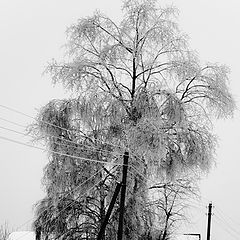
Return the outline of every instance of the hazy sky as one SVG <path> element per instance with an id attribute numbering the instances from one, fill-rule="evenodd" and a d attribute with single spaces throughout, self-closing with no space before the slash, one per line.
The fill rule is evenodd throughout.
<path id="1" fill-rule="evenodd" d="M 114 19 L 119 19 L 121 4 L 121 0 L 89 0 L 85 1 L 79 0 L 47 0 L 36 1 L 32 0 L 0 0 L 0 82 L 0 104 L 14 108 L 31 116 L 36 116 L 37 110 L 51 99 L 64 97 L 64 91 L 60 86 L 53 87 L 48 76 L 41 76 L 45 66 L 53 57 L 59 59 L 64 51 L 60 48 L 65 42 L 65 29 L 79 18 L 90 14 L 97 8 L 101 10 Z M 212 200 L 214 207 L 213 211 L 212 240 L 240 239 L 240 209 L 239 205 L 240 199 L 240 189 L 238 185 L 240 181 L 240 121 L 239 109 L 237 110 L 234 119 L 216 122 L 215 131 L 219 138 L 219 147 L 217 151 L 217 165 L 201 183 L 201 189 L 203 197 L 200 203 L 192 203 L 196 207 L 191 216 L 196 224 L 188 225 L 180 231 L 183 233 L 201 233 L 205 239 L 207 203 Z M 239 104 L 240 74 L 240 3 L 236 0 L 221 1 L 213 0 L 201 0 L 197 1 L 187 0 L 159 1 L 160 4 L 172 3 L 180 9 L 179 24 L 182 30 L 189 35 L 192 48 L 198 51 L 201 60 L 208 62 L 218 62 L 226 64 L 231 68 L 230 81 L 230 86 Z M 44 194 L 41 186 L 42 170 L 47 161 L 47 153 L 0 139 L 0 188 L 1 192 L 0 205 L 0 224 L 7 220 L 10 227 L 17 228 L 33 217 L 32 207 Z M 0 107 L 0 118 L 4 118 L 22 125 L 30 124 L 34 120 L 9 111 Z M 31 139 L 7 131 L 0 128 L 0 136 L 6 137 L 27 143 Z M 7 127 L 19 131 L 23 131 L 23 127 L 14 125 L 0 119 L 0 127 Z M 30 227 L 28 223 L 19 229 L 24 230 Z M 189 239 L 184 237 L 179 235 L 179 239 Z"/>

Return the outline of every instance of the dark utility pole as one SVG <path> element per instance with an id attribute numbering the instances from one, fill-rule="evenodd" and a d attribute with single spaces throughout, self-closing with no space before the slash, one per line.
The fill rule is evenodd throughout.
<path id="1" fill-rule="evenodd" d="M 106 215 L 102 225 L 100 229 L 100 231 L 98 235 L 97 240 L 101 240 L 104 239 L 104 235 L 106 226 L 108 223 L 108 221 L 110 217 L 111 213 L 115 203 L 121 187 L 121 184 L 119 183 L 117 183 L 113 196 L 111 201 Z"/>
<path id="2" fill-rule="evenodd" d="M 115 203 L 121 188 L 121 196 L 120 201 L 119 216 L 118 235 L 118 240 L 122 240 L 123 232 L 123 226 L 124 212 L 124 208 L 126 191 L 126 187 L 127 173 L 128 165 L 129 153 L 126 151 L 124 154 L 123 164 L 122 177 L 122 181 L 121 183 L 117 183 L 114 193 L 104 220 L 102 225 L 101 226 L 97 239 L 98 240 L 103 240 L 104 238 L 105 233 L 105 229 L 109 219 Z"/>
<path id="3" fill-rule="evenodd" d="M 126 189 L 127 172 L 128 166 L 129 152 L 126 151 L 124 155 L 123 171 L 122 176 L 122 182 L 121 195 L 120 202 L 119 217 L 118 234 L 118 240 L 122 240 L 123 232 L 124 214 L 125 201 Z"/>
<path id="4" fill-rule="evenodd" d="M 207 240 L 210 240 L 210 236 L 211 224 L 212 208 L 212 203 L 209 203 L 208 210 L 208 217 L 207 232 Z"/>
<path id="5" fill-rule="evenodd" d="M 41 238 L 41 226 L 40 226 L 38 227 L 37 227 L 35 231 L 35 236 L 36 234 L 35 240 L 40 240 Z"/>

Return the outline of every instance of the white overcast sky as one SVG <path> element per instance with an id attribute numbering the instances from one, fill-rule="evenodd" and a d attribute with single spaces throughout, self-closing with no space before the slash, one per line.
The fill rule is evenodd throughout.
<path id="1" fill-rule="evenodd" d="M 0 100 L 0 104 L 11 107 L 32 116 L 36 115 L 36 110 L 53 98 L 64 98 L 64 90 L 60 87 L 53 87 L 48 76 L 41 76 L 48 61 L 54 58 L 59 59 L 64 51 L 60 48 L 65 42 L 65 30 L 70 24 L 75 23 L 78 18 L 91 14 L 96 8 L 101 10 L 114 19 L 119 20 L 121 5 L 121 0 L 67 0 L 43 0 L 39 1 L 33 0 L 0 0 Z M 202 202 L 195 203 L 195 209 L 192 213 L 192 219 L 197 224 L 187 225 L 181 229 L 181 233 L 201 233 L 204 240 L 206 229 L 206 207 L 209 201 L 212 201 L 214 206 L 213 212 L 212 239 L 240 239 L 240 209 L 239 205 L 240 199 L 239 185 L 240 181 L 240 115 L 238 109 L 233 120 L 217 121 L 214 132 L 219 136 L 219 147 L 217 151 L 217 165 L 201 183 Z M 201 0 L 197 1 L 189 0 L 158 1 L 163 5 L 172 3 L 180 9 L 179 24 L 182 30 L 189 35 L 192 48 L 198 51 L 201 60 L 206 61 L 223 63 L 231 67 L 230 86 L 239 106 L 240 70 L 240 2 L 236 0 L 221 1 L 213 0 Z M 0 139 L 0 224 L 7 221 L 10 227 L 15 229 L 26 230 L 30 223 L 19 227 L 33 217 L 32 205 L 44 195 L 41 183 L 43 168 L 47 161 L 47 155 L 39 150 L 30 148 Z M 34 120 L 0 108 L 0 118 L 4 118 L 25 126 Z M 0 136 L 10 138 L 27 143 L 30 139 L 25 137 L 0 129 Z M 24 131 L 22 127 L 13 125 L 0 120 L 0 127 L 6 127 L 20 131 Z M 179 235 L 179 239 L 195 239 L 184 237 Z"/>

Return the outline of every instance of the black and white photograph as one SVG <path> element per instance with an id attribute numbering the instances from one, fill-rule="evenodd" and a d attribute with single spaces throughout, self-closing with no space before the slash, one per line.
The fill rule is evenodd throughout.
<path id="1" fill-rule="evenodd" d="M 240 110 L 240 2 L 236 0 L 223 1 L 191 0 L 40 0 L 0 0 L 0 182 L 0 240 L 240 240 Z"/>

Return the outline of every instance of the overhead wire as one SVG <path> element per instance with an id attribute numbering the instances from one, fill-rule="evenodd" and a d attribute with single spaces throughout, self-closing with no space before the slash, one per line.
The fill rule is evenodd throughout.
<path id="1" fill-rule="evenodd" d="M 112 151 L 104 150 L 97 148 L 93 147 L 93 146 L 84 145 L 84 144 L 74 143 L 73 141 L 61 138 L 57 136 L 54 136 L 50 134 L 46 134 L 47 136 L 56 138 L 62 140 L 60 141 L 64 141 L 81 146 L 83 146 L 89 148 L 95 149 L 102 152 L 107 151 L 105 152 L 113 153 Z M 0 107 L 3 107 L 8 109 L 9 110 L 16 112 L 25 116 L 30 117 L 34 119 L 36 119 L 26 114 L 14 109 L 8 107 L 0 104 Z M 0 117 L 0 119 L 4 120 L 4 121 L 23 127 L 27 127 L 22 125 L 21 125 L 15 122 L 10 121 L 6 119 Z M 135 168 L 133 169 L 139 173 L 137 174 L 139 174 L 148 181 L 152 181 L 155 185 L 157 183 L 155 182 L 150 179 L 148 179 Z M 10 129 L 4 128 L 5 129 L 11 131 L 12 131 L 19 134 L 26 135 L 26 134 L 21 133 L 17 131 Z M 49 123 L 45 122 L 45 123 L 56 126 L 57 127 L 62 128 L 60 127 L 59 126 Z M 60 145 L 64 145 L 66 144 L 56 142 L 56 144 Z M 122 156 L 125 154 L 118 154 L 118 156 Z M 141 159 L 138 156 L 134 155 L 136 157 L 139 159 Z M 69 129 L 61 128 L 65 130 L 67 130 Z M 3 128 L 3 127 L 0 126 L 0 128 Z M 199 201 L 198 204 L 200 204 Z M 70 144 L 69 146 L 71 146 Z M 113 146 L 115 146 L 114 144 Z"/>
<path id="2" fill-rule="evenodd" d="M 102 171 L 104 170 L 102 169 L 101 169 L 98 171 L 90 177 L 84 181 L 84 182 L 77 186 L 73 189 L 70 191 L 77 191 L 77 189 L 84 185 L 97 175 Z M 89 193 L 89 191 L 90 191 L 102 181 L 102 179 L 99 180 L 101 181 L 99 181 L 92 186 L 88 189 L 82 194 L 78 196 L 75 200 L 77 200 L 84 196 L 85 195 Z M 73 202 L 68 204 L 54 217 L 56 218 L 65 210 L 70 206 L 74 204 Z M 31 218 L 23 224 L 18 227 L 17 229 L 19 229 L 23 226 L 24 226 L 34 219 L 35 218 Z M 27 233 L 16 239 L 16 240 L 26 236 L 29 233 Z M 70 192 L 66 193 L 61 197 L 66 197 L 69 193 Z M 50 220 L 49 218 L 48 220 L 44 221 L 45 222 L 40 225 L 42 225 Z M 52 208 L 51 207 L 51 206 L 47 208 L 44 210 Z M 111 161 L 113 162 L 116 160 Z"/>
<path id="3" fill-rule="evenodd" d="M 80 198 L 81 197 L 82 197 L 88 193 L 89 193 L 90 189 L 91 190 L 96 186 L 102 181 L 102 179 L 99 181 L 90 188 L 83 194 L 76 198 L 76 200 Z M 59 212 L 58 212 L 57 216 L 54 217 L 55 220 L 60 214 L 61 213 L 65 210 L 74 203 L 71 203 L 69 204 L 65 207 Z M 26 233 L 26 234 L 16 239 L 17 240 L 22 238 L 29 234 L 29 232 Z M 50 219 L 46 220 L 44 223 L 40 224 L 42 225 L 47 222 L 51 220 Z"/>
<path id="4" fill-rule="evenodd" d="M 199 201 L 198 201 L 194 198 L 192 198 L 190 197 L 192 196 L 188 196 L 192 199 L 191 200 L 191 202 L 188 198 L 187 203 L 193 204 L 192 205 L 193 207 L 199 211 L 200 211 L 200 207 L 199 205 L 201 205 L 203 207 L 207 208 L 207 206 Z M 135 172 L 135 176 L 137 172 L 141 177 L 142 177 L 148 182 L 152 182 L 154 184 L 160 184 L 155 181 L 149 178 L 148 178 L 134 167 L 131 163 L 129 166 L 129 167 L 133 169 L 136 173 Z M 202 216 L 201 215 L 197 221 L 201 220 L 204 217 Z M 133 175 L 134 173 L 130 170 L 132 173 Z"/>
<path id="5" fill-rule="evenodd" d="M 128 170 L 132 175 L 137 176 L 137 174 L 132 171 L 131 168 L 135 170 L 136 171 L 137 171 L 137 173 L 141 175 L 146 181 L 151 181 L 153 183 L 157 184 L 157 183 L 149 178 L 148 178 L 142 174 L 138 171 L 136 170 L 136 168 L 131 165 L 129 165 L 130 168 Z M 197 203 L 193 201 L 195 199 L 191 198 L 191 200 L 188 199 L 186 203 L 187 205 L 188 203 L 193 204 L 189 206 L 194 207 L 198 210 L 201 211 L 199 208 L 199 204 L 198 206 Z"/>
<path id="6" fill-rule="evenodd" d="M 64 139 L 58 136 L 55 136 L 51 134 L 45 134 L 45 136 L 52 137 L 58 139 L 60 139 L 62 141 L 68 142 L 72 144 L 75 144 L 81 146 L 85 145 L 83 146 L 90 148 L 94 148 L 100 151 L 103 151 L 108 152 L 112 153 L 113 152 L 105 149 L 103 150 L 103 149 L 101 150 L 98 148 L 91 146 L 81 143 L 77 143 L 67 139 Z M 17 123 L 4 118 L 0 117 L 0 120 L 2 120 L 9 123 L 14 124 L 14 125 L 22 127 L 26 129 L 27 127 L 23 125 Z M 35 137 L 36 136 L 34 136 L 29 133 L 25 133 L 27 134 L 23 134 L 27 136 L 27 135 Z M 15 130 L 11 130 L 9 131 L 13 131 Z"/>
<path id="7" fill-rule="evenodd" d="M 20 127 L 26 128 L 27 127 L 23 125 L 9 120 L 1 117 L 0 116 L 0 120 L 7 122 Z"/>
<path id="8" fill-rule="evenodd" d="M 82 160 L 90 161 L 94 162 L 98 162 L 106 164 L 106 162 L 90 159 L 83 158 L 62 153 L 54 151 L 50 151 L 50 152 L 65 156 L 70 157 L 76 158 L 80 158 Z M 2 107 L 9 110 L 25 116 L 32 119 L 36 120 L 37 119 L 29 115 L 15 109 L 8 107 L 4 105 L 0 104 L 0 107 Z M 31 147 L 46 151 L 45 150 L 45 149 L 37 147 L 27 144 L 11 139 L 1 136 L 0 137 L 1 139 L 5 139 L 5 140 L 14 142 L 20 144 L 30 147 Z M 68 131 L 72 131 L 71 129 L 67 129 L 48 122 L 39 120 L 39 121 L 49 125 L 54 126 L 60 129 Z M 154 182 L 152 183 L 156 184 L 156 182 L 150 179 L 148 179 L 142 174 L 134 167 L 132 166 L 134 170 L 146 180 L 149 181 Z M 117 147 L 119 148 L 120 146 L 119 145 L 115 145 L 111 143 L 108 142 L 95 139 L 92 139 L 92 141 L 97 141 L 103 143 L 103 142 L 112 146 Z M 16 125 L 21 126 L 21 125 L 8 120 L 8 122 Z M 74 142 L 64 139 L 60 138 L 62 140 L 67 142 L 68 141 L 72 143 Z M 7 119 L 0 118 L 1 119 L 4 121 Z M 54 137 L 58 138 L 57 136 L 51 136 Z M 83 137 L 87 137 L 85 136 L 83 135 Z M 135 154 L 134 156 L 135 156 L 138 158 Z M 119 164 L 117 165 L 121 165 L 123 164 Z"/>
<path id="9" fill-rule="evenodd" d="M 79 159 L 83 161 L 93 162 L 105 164 L 111 164 L 110 162 L 100 161 L 101 160 L 92 159 L 76 156 L 71 155 L 63 153 L 57 151 L 49 150 L 39 147 L 35 146 L 12 139 L 5 137 L 0 135 L 0 139 L 1 139 L 18 144 L 33 148 L 44 151 L 48 150 L 46 151 L 57 154 L 63 156 L 72 158 Z M 124 164 L 116 163 L 113 165 L 122 165 Z"/>
<path id="10" fill-rule="evenodd" d="M 36 148 L 41 150 L 45 150 L 45 149 L 37 147 L 34 146 L 29 144 L 23 143 L 22 142 L 11 139 L 1 136 L 0 137 L 1 138 L 5 140 L 11 141 L 15 143 L 21 144 L 29 147 Z M 15 130 L 0 126 L 0 128 L 19 134 L 26 136 L 29 136 L 21 132 Z M 90 161 L 98 162 L 108 164 L 113 164 L 111 163 L 102 161 L 98 161 L 91 159 L 84 158 L 80 158 L 81 160 Z M 6 119 L 3 119 L 6 121 L 19 126 L 24 127 L 26 127 L 25 126 L 18 124 L 14 122 L 10 121 Z M 66 156 L 74 158 L 79 158 L 79 157 L 71 155 L 69 155 L 63 154 Z M 23 226 L 30 222 L 32 220 L 30 220 L 20 226 L 18 229 Z M 54 151 L 50 151 L 61 155 L 63 155 L 62 153 Z M 100 150 L 96 148 L 91 148 L 94 149 Z M 117 165 L 123 165 L 121 164 L 114 164 Z M 88 180 L 85 181 L 89 181 L 89 178 Z M 72 141 L 71 143 L 73 143 Z M 70 146 L 69 144 L 68 146 Z"/>
<path id="11" fill-rule="evenodd" d="M 207 208 L 207 206 L 200 201 L 202 200 L 198 200 L 195 198 L 191 198 L 191 201 L 194 205 L 195 203 L 195 207 L 196 205 L 199 209 L 199 207 Z"/>
<path id="12" fill-rule="evenodd" d="M 234 232 L 240 236 L 240 232 L 238 231 L 234 228 L 232 226 L 225 218 L 215 213 L 215 217 L 216 217 L 221 221 L 225 223 L 225 225 L 227 225 L 229 229 L 230 229 Z M 219 212 L 218 210 L 217 212 Z"/>
<path id="13" fill-rule="evenodd" d="M 218 217 L 215 218 L 213 218 L 213 221 L 219 225 L 221 225 L 221 229 L 222 229 L 233 237 L 234 239 L 239 240 L 239 236 L 237 234 L 237 236 L 230 231 L 228 230 L 230 229 L 226 228 L 225 224 L 223 224 L 221 220 L 220 221 Z"/>
<path id="14" fill-rule="evenodd" d="M 240 228 L 240 223 L 235 220 L 231 217 L 225 213 L 223 211 L 218 205 L 215 205 L 216 209 L 219 213 L 221 216 L 222 214 L 222 218 L 223 217 L 226 219 L 227 218 L 233 223 L 236 225 L 238 225 Z"/>
<path id="15" fill-rule="evenodd" d="M 30 147 L 36 148 L 41 150 L 45 150 L 45 149 L 37 147 L 27 144 L 14 140 L 10 139 L 0 136 L 0 138 L 7 140 L 12 141 L 15 143 L 23 144 L 24 145 Z M 107 164 L 122 165 L 124 164 L 111 163 L 102 161 L 97 161 L 92 159 L 80 158 L 81 160 L 90 161 L 98 162 Z M 23 133 L 18 131 L 0 126 L 0 128 L 17 133 L 22 135 L 26 135 Z M 51 151 L 51 152 L 66 156 L 75 158 L 79 158 L 80 157 L 69 155 L 63 154 L 59 152 L 53 151 Z M 88 178 L 87 182 L 89 180 Z M 28 220 L 27 224 L 29 222 Z"/>
<path id="16" fill-rule="evenodd" d="M 148 180 L 156 184 L 157 184 L 156 182 L 152 180 L 147 178 L 134 167 L 133 166 L 129 166 L 131 167 L 139 174 L 145 179 L 148 181 Z M 97 162 L 106 163 L 106 162 L 101 161 L 97 161 L 90 159 L 80 158 L 82 160 L 88 160 Z M 60 153 L 57 154 L 59 154 L 75 158 L 77 158 L 79 157 L 64 154 Z M 44 150 L 44 149 L 37 147 L 32 146 L 27 144 L 24 144 L 24 145 L 32 147 L 39 149 Z M 13 141 L 10 139 L 5 138 L 1 136 L 0 136 L 0 138 L 8 140 L 9 140 Z M 16 143 L 20 143 L 21 142 L 17 141 L 13 140 Z M 54 151 L 53 151 L 51 152 L 58 153 Z M 115 164 L 118 165 L 123 165 L 121 164 Z M 133 173 L 132 170 L 131 172 Z"/>
<path id="17" fill-rule="evenodd" d="M 201 211 L 200 207 L 199 206 L 198 202 L 194 202 L 195 199 L 193 197 L 192 199 L 190 195 L 189 197 L 191 199 L 187 199 L 186 205 L 187 204 L 191 204 L 190 207 L 194 207 L 196 210 Z M 151 182 L 155 184 L 160 184 L 156 182 L 151 179 L 148 178 L 141 173 L 132 165 L 128 166 L 133 169 L 136 172 L 148 182 L 150 181 Z M 136 173 L 132 173 L 134 172 L 129 169 L 130 172 L 136 176 Z M 202 207 L 207 207 L 204 205 L 202 205 Z M 202 217 L 201 215 L 200 220 Z M 199 219 L 198 220 L 199 222 Z"/>
<path id="18" fill-rule="evenodd" d="M 19 114 L 27 117 L 32 119 L 36 121 L 42 122 L 48 125 L 53 126 L 58 128 L 69 132 L 74 131 L 71 129 L 64 128 L 59 126 L 46 121 L 41 120 L 37 120 L 36 118 L 31 116 L 28 114 L 22 112 L 11 107 L 5 106 L 7 105 L 0 104 L 0 108 L 1 107 L 8 110 Z M 92 139 L 92 138 L 83 134 L 80 130 L 75 130 L 82 133 L 79 135 L 85 138 L 90 139 L 91 139 L 92 142 L 96 141 L 102 144 L 103 143 L 104 143 L 117 148 L 121 148 L 124 151 L 126 151 L 127 148 L 130 152 L 130 150 L 127 146 L 123 147 L 119 145 L 113 144 L 109 142 L 101 140 L 96 139 Z M 131 152 L 131 154 L 137 157 L 133 152 Z"/>
<path id="19" fill-rule="evenodd" d="M 13 108 L 9 107 L 5 105 L 0 104 L 0 108 L 1 107 L 8 110 L 19 114 L 25 116 L 34 120 L 37 121 L 47 124 L 47 125 L 56 127 L 65 131 L 68 131 L 69 132 L 74 130 L 70 129 L 69 129 L 62 127 L 59 126 L 49 122 L 41 120 L 37 120 L 36 118 L 22 112 Z M 123 148 L 121 146 L 110 143 L 109 142 L 96 139 L 92 139 L 92 138 L 85 135 L 79 130 L 75 130 L 81 133 L 81 136 L 92 140 L 92 141 L 96 141 L 101 143 L 105 143 L 112 146 L 119 148 Z"/>
<path id="20" fill-rule="evenodd" d="M 115 152 L 103 149 L 98 148 L 91 146 L 83 144 L 76 143 L 72 141 L 55 136 L 54 135 L 46 134 L 46 136 L 52 137 L 58 139 L 60 139 L 62 141 L 71 143 L 72 145 L 59 142 L 55 142 L 55 144 L 60 145 L 73 147 L 73 145 L 76 145 L 82 147 L 82 148 L 85 147 L 89 149 L 94 149 L 98 151 L 99 152 L 107 152 L 113 154 L 113 153 L 119 156 L 123 156 L 125 154 L 120 154 Z M 0 128 L 5 130 L 9 131 L 25 136 L 30 136 L 35 137 L 34 135 L 27 133 L 25 133 L 15 130 L 1 126 L 0 127 Z"/>
<path id="21" fill-rule="evenodd" d="M 50 149 L 49 153 L 50 152 L 64 156 L 75 158 L 82 160 L 87 161 L 97 162 L 107 164 L 105 163 L 107 162 L 90 159 L 80 157 L 62 153 L 55 151 L 51 151 Z M 0 136 L 1 139 L 19 144 L 33 148 L 34 148 L 45 151 L 45 149 L 28 144 L 12 139 L 2 136 Z M 4 107 L 8 109 L 9 110 L 16 112 L 25 116 L 33 118 L 34 120 L 36 119 L 32 117 L 19 111 L 15 110 L 5 106 L 1 105 L 1 107 Z M 3 118 L 1 118 L 1 120 L 21 127 L 26 127 L 22 125 L 21 125 Z M 17 133 L 25 136 L 27 135 L 23 133 L 12 129 L 1 127 L 3 129 Z M 69 131 L 69 129 L 65 129 L 53 124 L 46 122 L 44 123 Z M 108 143 L 109 145 L 116 146 L 110 143 Z M 113 164 L 116 165 L 123 165 L 121 164 Z M 57 138 L 59 137 L 53 136 L 51 136 Z M 68 141 L 72 143 L 74 142 L 70 141 Z M 65 139 L 60 139 L 63 140 L 67 140 Z M 28 223 L 29 221 L 25 222 Z M 101 143 L 103 142 L 101 141 L 100 141 Z M 116 147 L 120 148 L 119 147 L 119 146 Z M 110 162 L 106 163 L 109 164 L 109 163 Z M 98 148 L 97 150 L 99 150 Z M 90 189 L 89 190 L 90 192 Z"/>
<path id="22" fill-rule="evenodd" d="M 157 182 L 149 178 L 148 178 L 145 176 L 139 171 L 131 164 L 129 166 L 137 173 L 147 181 L 149 181 L 156 185 L 159 185 L 159 182 Z M 163 184 L 165 184 L 164 182 Z"/>
<path id="23" fill-rule="evenodd" d="M 70 191 L 75 191 L 79 188 L 86 183 L 95 176 L 102 171 L 102 169 L 100 170 L 86 180 L 78 186 L 77 186 L 73 189 Z M 34 219 L 35 218 L 32 218 L 30 219 L 15 229 L 17 230 L 21 229 L 21 228 Z M 66 196 L 70 193 L 65 193 L 64 196 Z M 45 209 L 50 209 L 50 207 L 49 207 Z"/>
<path id="24" fill-rule="evenodd" d="M 0 104 L 0 108 L 1 107 L 8 110 L 16 113 L 27 117 L 33 119 L 33 120 L 41 122 L 51 126 L 57 127 L 57 128 L 70 132 L 74 130 L 65 128 L 59 126 L 46 121 L 41 120 L 37 120 L 36 118 L 29 115 L 13 108 L 11 107 L 5 106 L 7 105 Z M 96 139 L 92 139 L 92 138 L 83 134 L 80 130 L 75 130 L 81 133 L 80 136 L 85 137 L 83 138 L 91 139 L 92 142 L 96 141 L 102 144 L 103 143 L 104 143 L 117 148 L 121 148 L 124 151 L 126 151 L 126 149 L 134 156 L 141 160 L 138 156 L 129 149 L 129 147 L 125 146 L 124 147 L 119 145 L 113 144 L 107 141 L 100 140 Z"/>
<path id="25" fill-rule="evenodd" d="M 77 188 L 79 188 L 95 176 L 101 171 L 104 169 L 102 169 L 96 173 L 89 178 L 80 185 L 78 186 L 73 190 L 71 191 L 76 191 Z M 83 194 L 82 194 L 75 199 L 78 199 L 88 193 L 88 192 L 102 181 L 102 178 L 100 181 L 95 184 L 90 188 Z M 72 204 L 74 203 L 71 203 L 69 204 L 63 209 L 58 213 L 58 215 L 62 212 Z M 18 229 L 31 221 L 33 218 L 29 220 L 25 223 L 21 225 Z M 22 236 L 16 239 L 16 240 L 19 239 L 20 239 L 26 236 L 29 233 L 27 233 Z M 51 219 L 47 220 L 43 223 L 41 224 L 43 224 L 49 221 Z M 69 194 L 68 192 L 66 195 Z M 132 174 L 134 174 L 133 171 Z M 1 135 L 0 137 L 1 139 Z"/>

